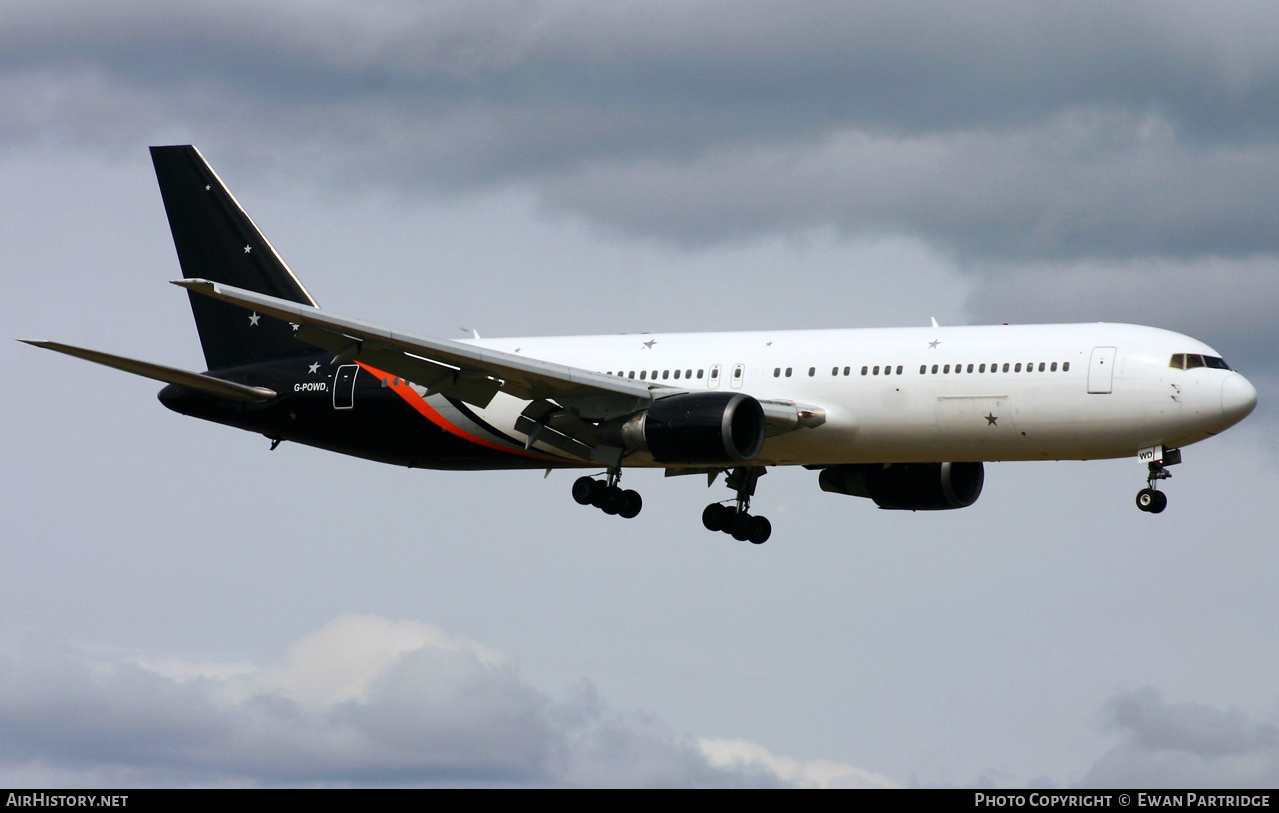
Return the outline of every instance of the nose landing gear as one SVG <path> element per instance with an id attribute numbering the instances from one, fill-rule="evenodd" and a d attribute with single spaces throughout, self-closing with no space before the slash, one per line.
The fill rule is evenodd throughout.
<path id="1" fill-rule="evenodd" d="M 764 544 L 771 535 L 771 523 L 764 516 L 752 516 L 749 512 L 749 502 L 754 493 L 756 482 L 765 471 L 764 467 L 740 467 L 733 470 L 727 480 L 727 485 L 736 490 L 735 506 L 721 503 L 712 503 L 705 508 L 702 515 L 703 524 L 708 530 L 728 533 L 739 541 L 749 541 L 753 544 Z"/>
<path id="2" fill-rule="evenodd" d="M 590 505 L 600 509 L 606 514 L 620 516 L 626 519 L 633 518 L 639 514 L 642 508 L 642 499 L 639 493 L 633 490 L 623 490 L 617 484 L 621 477 L 620 469 L 610 469 L 606 480 L 599 480 L 589 476 L 584 476 L 577 479 L 572 486 L 572 496 L 579 505 Z"/>
<path id="3" fill-rule="evenodd" d="M 1136 499 L 1136 505 L 1141 511 L 1156 514 L 1160 513 L 1166 508 L 1168 501 L 1167 495 L 1157 490 L 1157 482 L 1172 477 L 1166 467 L 1181 462 L 1179 449 L 1159 449 L 1160 454 L 1148 463 L 1148 470 L 1147 487 L 1138 492 Z"/>
<path id="4" fill-rule="evenodd" d="M 1167 502 L 1167 494 L 1157 491 L 1153 487 L 1143 489 L 1139 492 L 1136 498 L 1136 503 L 1138 508 L 1143 511 L 1151 513 L 1160 513 L 1166 508 Z"/>

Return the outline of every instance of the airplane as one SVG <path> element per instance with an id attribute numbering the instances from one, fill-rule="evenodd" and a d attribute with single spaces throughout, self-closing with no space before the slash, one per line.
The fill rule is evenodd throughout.
<path id="1" fill-rule="evenodd" d="M 641 495 L 618 484 L 625 468 L 661 468 L 668 475 L 724 475 L 734 497 L 706 506 L 703 527 L 760 545 L 773 533 L 769 519 L 749 511 L 759 478 L 771 467 L 798 466 L 817 471 L 821 490 L 869 499 L 885 510 L 944 510 L 971 506 L 982 493 L 985 462 L 1135 457 L 1146 466 L 1146 485 L 1135 498 L 1140 510 L 1158 515 L 1168 502 L 1158 485 L 1181 460 L 1181 448 L 1220 433 L 1249 415 L 1258 400 L 1255 387 L 1207 344 L 1171 331 L 1127 324 L 1010 325 L 804 330 L 445 340 L 382 327 L 321 308 L 193 145 L 150 148 L 183 278 L 208 367 L 197 373 L 49 341 L 22 341 L 166 383 L 158 399 L 172 411 L 266 435 L 272 450 L 286 440 L 413 469 L 597 469 L 573 481 L 573 500 L 628 519 L 641 513 Z"/>

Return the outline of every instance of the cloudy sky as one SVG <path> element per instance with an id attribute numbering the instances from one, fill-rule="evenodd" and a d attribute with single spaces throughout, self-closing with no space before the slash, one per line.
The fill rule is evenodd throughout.
<path id="1" fill-rule="evenodd" d="M 1138 461 L 991 464 L 982 500 L 965 511 L 905 515 L 818 490 L 814 472 L 771 470 L 754 503 L 774 521 L 774 539 L 759 549 L 701 529 L 700 508 L 728 491 L 650 472 L 626 476 L 645 496 L 645 513 L 625 524 L 571 502 L 571 474 L 411 472 L 352 460 L 180 417 L 158 406 L 155 384 L 7 341 L 0 350 L 10 383 L 0 411 L 6 528 L 0 610 L 0 785 L 327 785 L 1274 786 L 1279 783 L 1279 500 L 1279 357 L 1274 350 L 1279 289 L 1279 9 L 1272 3 L 840 3 L 334 2 L 0 2 L 0 314 L 11 338 L 50 338 L 197 370 L 202 360 L 176 262 L 146 146 L 196 143 L 324 307 L 438 337 L 650 331 L 1113 320 L 1159 325 L 1204 339 L 1259 387 L 1259 409 L 1231 433 L 1185 450 L 1164 515 L 1140 514 L 1132 501 L 1145 476 Z"/>

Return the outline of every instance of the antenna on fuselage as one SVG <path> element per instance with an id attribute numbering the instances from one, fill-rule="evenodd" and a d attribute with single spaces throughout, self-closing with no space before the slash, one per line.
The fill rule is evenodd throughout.
<path id="1" fill-rule="evenodd" d="M 941 327 L 940 326 L 935 318 L 936 317 L 930 317 L 933 329 L 934 328 L 936 328 Z"/>

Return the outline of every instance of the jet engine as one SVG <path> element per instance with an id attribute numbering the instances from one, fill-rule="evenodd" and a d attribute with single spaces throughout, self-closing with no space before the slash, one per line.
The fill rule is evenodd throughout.
<path id="1" fill-rule="evenodd" d="M 599 427 L 600 438 L 611 445 L 620 445 L 630 451 L 647 451 L 658 463 L 717 464 L 749 461 L 760 452 L 765 438 L 766 423 L 763 408 L 753 397 L 740 393 L 692 393 L 661 398 L 643 412 Z"/>
<path id="2" fill-rule="evenodd" d="M 839 465 L 826 468 L 820 473 L 819 486 L 825 491 L 872 499 L 880 508 L 903 510 L 944 510 L 970 506 L 979 498 L 984 482 L 984 468 L 981 462 L 944 463 L 876 464 Z"/>

